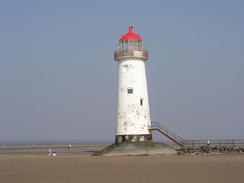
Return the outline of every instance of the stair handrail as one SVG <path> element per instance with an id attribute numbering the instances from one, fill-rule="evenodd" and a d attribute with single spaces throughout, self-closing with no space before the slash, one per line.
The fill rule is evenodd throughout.
<path id="1" fill-rule="evenodd" d="M 178 141 L 183 145 L 184 143 L 184 139 L 183 139 L 175 133 L 174 132 L 170 130 L 161 123 L 157 122 L 152 122 L 152 124 L 150 128 L 151 129 L 159 129 L 165 133 L 172 138 Z"/>

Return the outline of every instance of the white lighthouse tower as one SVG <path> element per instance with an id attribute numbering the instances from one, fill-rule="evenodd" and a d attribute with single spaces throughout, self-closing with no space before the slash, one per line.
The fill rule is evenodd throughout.
<path id="1" fill-rule="evenodd" d="M 128 32 L 119 39 L 119 44 L 117 49 L 114 54 L 114 58 L 118 63 L 118 91 L 117 122 L 116 143 L 126 142 L 148 141 L 152 141 L 152 135 L 149 129 L 151 125 L 149 105 L 147 86 L 145 67 L 145 61 L 148 60 L 148 51 L 144 49 L 143 41 L 141 37 L 137 34 L 133 32 L 133 28 L 131 25 Z"/>

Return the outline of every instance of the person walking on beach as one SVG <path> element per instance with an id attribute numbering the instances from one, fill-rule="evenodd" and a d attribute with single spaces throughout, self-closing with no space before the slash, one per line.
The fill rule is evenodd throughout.
<path id="1" fill-rule="evenodd" d="M 48 150 L 48 156 L 51 156 L 52 154 L 52 149 L 50 147 Z"/>
<path id="2" fill-rule="evenodd" d="M 207 142 L 207 146 L 211 145 L 210 144 L 210 140 L 208 138 Z"/>

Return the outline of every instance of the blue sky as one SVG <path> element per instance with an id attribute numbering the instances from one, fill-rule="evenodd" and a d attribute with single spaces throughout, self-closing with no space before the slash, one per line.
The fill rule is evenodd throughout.
<path id="1" fill-rule="evenodd" d="M 206 1 L 80 1 L 46 1 L 4 1 L 0 2 L 0 140 L 57 140 L 70 139 L 100 141 L 114 141 L 116 122 L 117 83 L 117 63 L 113 61 L 113 52 L 117 45 L 119 37 L 128 31 L 128 25 L 134 25 L 134 31 L 143 37 L 145 45 L 149 52 L 150 58 L 146 65 L 152 121 L 160 121 L 184 138 L 188 139 L 203 138 L 244 138 L 243 130 L 244 126 L 244 36 L 244 1 L 226 1 L 222 0 Z"/>

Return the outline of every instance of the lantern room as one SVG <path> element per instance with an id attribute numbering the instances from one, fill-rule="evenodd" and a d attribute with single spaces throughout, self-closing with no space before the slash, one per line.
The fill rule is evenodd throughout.
<path id="1" fill-rule="evenodd" d="M 144 49 L 143 45 L 143 41 L 140 35 L 137 34 L 133 32 L 133 27 L 131 26 L 130 25 L 128 33 L 124 34 L 119 40 L 119 44 L 117 49 L 114 54 L 114 57 L 116 61 L 119 61 L 127 59 L 137 59 L 145 61 L 148 59 L 148 52 Z"/>

